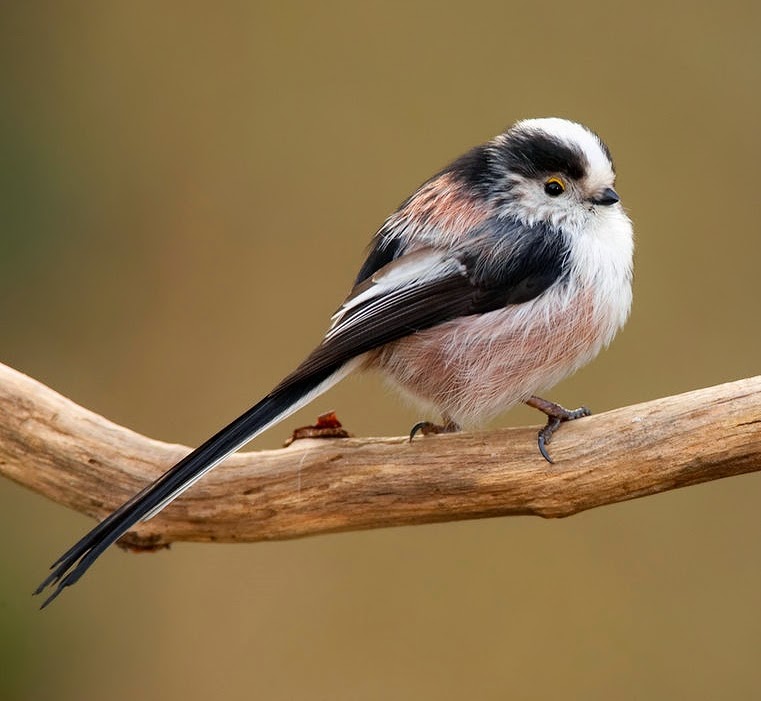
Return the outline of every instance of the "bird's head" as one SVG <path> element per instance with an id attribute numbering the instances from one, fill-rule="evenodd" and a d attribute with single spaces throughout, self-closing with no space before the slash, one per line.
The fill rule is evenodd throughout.
<path id="1" fill-rule="evenodd" d="M 490 159 L 503 176 L 494 184 L 499 194 L 499 208 L 502 213 L 516 218 L 528 224 L 543 222 L 570 232 L 583 229 L 594 216 L 622 215 L 618 194 L 615 190 L 615 171 L 610 153 L 607 147 L 595 133 L 580 124 L 559 117 L 522 120 L 489 143 Z"/>

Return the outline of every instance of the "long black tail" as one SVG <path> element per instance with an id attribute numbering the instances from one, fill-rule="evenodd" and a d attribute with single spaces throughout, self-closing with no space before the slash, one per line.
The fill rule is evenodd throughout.
<path id="1" fill-rule="evenodd" d="M 102 553 L 112 544 L 138 522 L 152 517 L 226 457 L 240 448 L 265 429 L 285 418 L 336 383 L 351 370 L 350 362 L 320 368 L 310 372 L 297 372 L 287 378 L 267 396 L 184 458 L 159 478 L 107 517 L 50 566 L 52 571 L 34 593 L 39 594 L 50 585 L 57 584 L 55 589 L 40 607 L 43 608 L 53 601 L 63 589 L 76 583 Z"/>
<path id="2" fill-rule="evenodd" d="M 228 455 L 241 447 L 255 436 L 300 408 L 344 377 L 350 371 L 369 360 L 364 354 L 400 338 L 454 318 L 501 308 L 510 297 L 503 284 L 486 285 L 479 282 L 474 262 L 461 255 L 432 249 L 414 253 L 400 269 L 394 268 L 373 278 L 358 285 L 334 318 L 332 326 L 322 342 L 298 368 L 261 401 L 190 454 L 153 483 L 105 519 L 53 564 L 51 574 L 34 593 L 40 593 L 51 584 L 58 584 L 43 606 L 48 605 L 66 587 L 77 582 L 101 553 L 138 522 L 154 515 Z"/>

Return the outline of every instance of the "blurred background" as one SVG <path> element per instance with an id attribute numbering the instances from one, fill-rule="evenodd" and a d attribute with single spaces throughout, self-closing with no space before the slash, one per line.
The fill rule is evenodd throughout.
<path id="1" fill-rule="evenodd" d="M 152 437 L 195 445 L 267 392 L 321 338 L 329 316 L 347 292 L 373 231 L 407 194 L 449 160 L 522 117 L 559 115 L 586 123 L 605 137 L 616 159 L 619 189 L 637 232 L 635 302 L 630 323 L 606 353 L 551 394 L 556 401 L 598 411 L 759 373 L 759 164 L 761 157 L 761 4 L 731 0 L 721 3 L 405 3 L 3 2 L 0 18 L 0 359 L 100 414 Z M 52 561 L 93 523 L 6 480 L 0 482 L 0 699 L 265 699 L 748 698 L 761 696 L 761 551 L 761 475 L 755 474 L 609 507 L 557 522 L 511 518 L 326 536 L 291 542 L 244 545 L 181 544 L 147 557 L 110 550 L 84 580 L 41 615 L 30 595 Z M 277 447 L 293 428 L 332 408 L 356 435 L 401 435 L 421 416 L 388 394 L 377 377 L 347 381 L 252 446 Z M 516 409 L 497 424 L 539 424 L 536 413 Z"/>

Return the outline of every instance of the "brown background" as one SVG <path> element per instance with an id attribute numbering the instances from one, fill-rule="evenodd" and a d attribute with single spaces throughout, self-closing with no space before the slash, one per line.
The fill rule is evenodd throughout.
<path id="1" fill-rule="evenodd" d="M 195 445 L 271 388 L 316 343 L 360 264 L 364 246 L 387 212 L 444 162 L 524 116 L 561 115 L 587 123 L 605 136 L 617 160 L 620 194 L 637 227 L 636 301 L 630 323 L 608 352 L 553 393 L 555 400 L 600 410 L 758 373 L 761 338 L 758 321 L 759 201 L 761 189 L 761 4 L 731 0 L 721 3 L 481 3 L 280 3 L 268 10 L 251 3 L 3 3 L 0 13 L 0 358 L 99 413 L 151 436 Z M 261 545 L 179 545 L 153 556 L 129 556 L 113 548 L 80 584 L 41 615 L 29 595 L 53 559 L 92 523 L 7 481 L 0 482 L 0 698 L 7 699 L 167 699 L 750 698 L 761 694 L 761 508 L 761 475 L 752 475 L 602 509 L 559 522 L 514 518 L 340 535 Z M 255 444 L 276 447 L 292 428 L 333 407 L 356 434 L 402 434 L 419 417 L 371 378 L 352 379 Z M 516 409 L 498 423 L 538 423 L 536 414 Z"/>

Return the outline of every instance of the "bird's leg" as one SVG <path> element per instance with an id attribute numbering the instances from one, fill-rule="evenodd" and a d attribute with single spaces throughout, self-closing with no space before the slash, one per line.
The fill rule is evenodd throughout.
<path id="1" fill-rule="evenodd" d="M 544 413 L 548 418 L 547 423 L 538 433 L 538 444 L 539 450 L 542 455 L 549 463 L 554 464 L 545 447 L 550 443 L 553 434 L 561 424 L 561 423 L 591 415 L 591 411 L 587 408 L 583 406 L 574 410 L 568 410 L 560 405 L 541 398 L 536 396 L 532 396 L 524 403 Z"/>
<path id="2" fill-rule="evenodd" d="M 415 435 L 419 432 L 424 435 L 459 432 L 462 428 L 446 414 L 442 415 L 443 424 L 435 424 L 429 421 L 422 421 L 415 424 L 410 431 L 410 441 L 412 441 Z"/>

